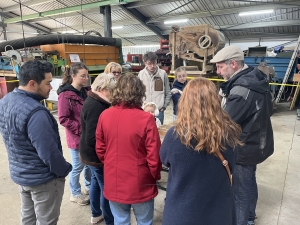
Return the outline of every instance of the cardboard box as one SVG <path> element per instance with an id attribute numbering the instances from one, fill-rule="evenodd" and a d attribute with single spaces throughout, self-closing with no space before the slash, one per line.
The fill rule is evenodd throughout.
<path id="1" fill-rule="evenodd" d="M 300 82 L 300 74 L 298 73 L 296 74 L 294 74 L 293 81 L 296 82 Z"/>

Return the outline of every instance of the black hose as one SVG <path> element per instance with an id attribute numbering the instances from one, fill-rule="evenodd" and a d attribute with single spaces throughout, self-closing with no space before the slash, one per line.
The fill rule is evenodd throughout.
<path id="1" fill-rule="evenodd" d="M 4 42 L 0 43 L 0 52 L 4 52 L 5 50 L 5 46 L 10 45 L 15 49 L 15 50 L 24 48 L 24 40 L 25 42 L 26 47 L 32 47 L 41 45 L 52 44 L 61 44 L 65 43 L 74 44 L 83 44 L 81 43 L 90 44 L 105 45 L 112 46 L 121 47 L 121 40 L 119 39 L 114 38 L 100 37 L 88 35 L 70 35 L 58 34 L 55 34 L 51 35 L 45 35 L 33 37 L 25 38 L 25 40 L 23 39 L 18 39 Z M 11 50 L 8 47 L 7 50 Z"/>

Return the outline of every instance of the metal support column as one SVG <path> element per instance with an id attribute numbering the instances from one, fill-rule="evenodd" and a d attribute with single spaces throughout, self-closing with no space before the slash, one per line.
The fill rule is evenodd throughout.
<path id="1" fill-rule="evenodd" d="M 111 6 L 109 5 L 105 6 L 100 6 L 100 13 L 103 14 L 104 28 L 104 37 L 107 37 L 112 38 L 112 31 L 111 26 L 112 28 L 111 13 Z"/>

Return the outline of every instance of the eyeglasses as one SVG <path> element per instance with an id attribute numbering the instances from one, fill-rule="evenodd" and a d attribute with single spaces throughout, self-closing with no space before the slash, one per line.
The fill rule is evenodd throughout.
<path id="1" fill-rule="evenodd" d="M 80 77 L 83 79 L 88 79 L 90 77 L 87 75 L 81 75 Z"/>
<path id="2" fill-rule="evenodd" d="M 121 72 L 113 71 L 113 72 L 110 73 L 114 74 L 121 74 Z"/>

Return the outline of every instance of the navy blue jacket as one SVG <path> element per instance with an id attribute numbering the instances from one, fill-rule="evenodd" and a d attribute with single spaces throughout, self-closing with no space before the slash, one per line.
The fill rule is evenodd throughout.
<path id="1" fill-rule="evenodd" d="M 63 156 L 61 143 L 56 120 L 52 115 L 40 102 L 43 98 L 39 95 L 16 88 L 13 92 L 7 94 L 4 98 L 0 100 L 0 131 L 7 149 L 11 179 L 16 183 L 23 186 L 36 186 L 47 182 L 58 177 L 66 177 L 73 167 L 67 162 Z"/>
<path id="2" fill-rule="evenodd" d="M 160 151 L 161 160 L 163 164 L 169 167 L 169 172 L 167 186 L 165 208 L 164 208 L 162 225 L 236 225 L 235 209 L 233 189 L 230 183 L 226 170 L 221 161 L 217 156 L 208 154 L 205 150 L 198 152 L 189 148 L 182 144 L 179 137 L 174 132 L 174 126 L 167 133 L 163 141 Z M 232 173 L 235 163 L 235 154 L 232 148 L 228 148 L 222 154 L 227 161 Z"/>
<path id="3" fill-rule="evenodd" d="M 183 91 L 183 90 L 187 83 L 187 80 L 185 83 L 181 83 L 176 80 L 175 81 L 172 88 L 171 93 L 172 93 L 173 107 L 173 115 L 177 115 L 178 106 L 178 102 L 180 98 L 181 94 L 181 93 L 178 92 L 173 94 L 172 91 L 173 89 L 177 89 L 181 91 Z"/>

